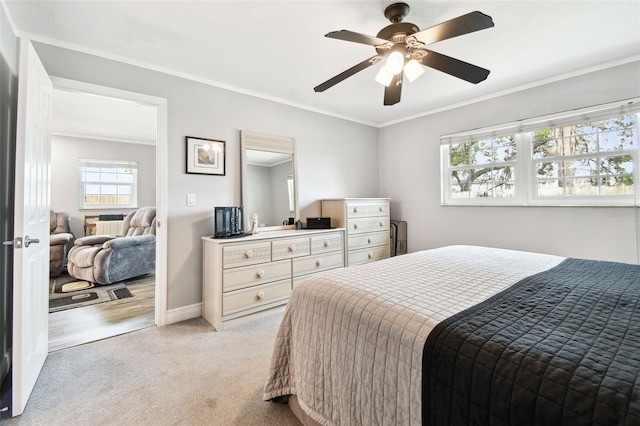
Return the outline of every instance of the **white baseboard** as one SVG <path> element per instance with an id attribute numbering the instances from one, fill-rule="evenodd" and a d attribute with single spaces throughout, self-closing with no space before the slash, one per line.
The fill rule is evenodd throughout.
<path id="1" fill-rule="evenodd" d="M 202 303 L 198 303 L 191 305 L 187 306 L 169 310 L 167 310 L 166 315 L 166 325 L 171 324 L 194 318 L 202 317 Z"/>

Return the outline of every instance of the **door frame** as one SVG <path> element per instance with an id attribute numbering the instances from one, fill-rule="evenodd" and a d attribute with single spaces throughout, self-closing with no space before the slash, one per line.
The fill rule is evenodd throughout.
<path id="1" fill-rule="evenodd" d="M 156 160 L 156 230 L 157 241 L 156 248 L 156 270 L 155 279 L 156 283 L 155 300 L 155 322 L 157 326 L 163 326 L 167 324 L 167 238 L 167 203 L 168 185 L 167 170 L 168 166 L 167 115 L 167 99 L 139 93 L 59 77 L 51 76 L 54 89 L 59 89 L 121 99 L 145 104 L 156 107 L 157 115 Z"/>

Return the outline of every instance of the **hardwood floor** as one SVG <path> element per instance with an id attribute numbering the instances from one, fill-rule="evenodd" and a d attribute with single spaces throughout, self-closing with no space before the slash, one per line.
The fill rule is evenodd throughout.
<path id="1" fill-rule="evenodd" d="M 134 297 L 56 312 L 49 314 L 49 352 L 51 352 L 137 330 L 155 325 L 155 277 L 151 275 L 125 283 Z"/>

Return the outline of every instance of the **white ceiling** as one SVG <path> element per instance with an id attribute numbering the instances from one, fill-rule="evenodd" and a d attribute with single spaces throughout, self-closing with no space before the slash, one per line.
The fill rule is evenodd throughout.
<path id="1" fill-rule="evenodd" d="M 120 142 L 156 145 L 157 112 L 155 107 L 124 100 L 66 90 L 54 89 L 53 95 L 52 128 L 52 134 L 59 136 L 81 137 Z"/>
<path id="2" fill-rule="evenodd" d="M 390 1 L 95 1 L 33 1 L 5 0 L 20 35 L 34 39 L 200 80 L 222 87 L 267 98 L 377 126 L 382 126 L 413 117 L 587 71 L 640 59 L 640 1 L 607 0 L 555 1 L 407 1 L 412 10 L 405 20 L 423 29 L 477 9 L 492 17 L 496 27 L 430 45 L 430 49 L 492 70 L 487 80 L 474 85 L 429 68 L 416 82 L 404 84 L 401 103 L 383 107 L 383 87 L 374 81 L 378 65 L 370 67 L 322 93 L 314 93 L 313 87 L 375 54 L 373 47 L 323 37 L 327 32 L 343 29 L 373 35 L 389 23 L 382 13 Z"/>

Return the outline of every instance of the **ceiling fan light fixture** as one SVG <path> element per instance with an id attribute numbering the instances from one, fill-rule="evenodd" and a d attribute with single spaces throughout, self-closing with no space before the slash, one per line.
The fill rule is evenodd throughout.
<path id="1" fill-rule="evenodd" d="M 403 54 L 397 51 L 393 51 L 388 57 L 385 66 L 386 70 L 393 75 L 396 75 L 401 72 L 404 66 L 404 58 Z"/>
<path id="2" fill-rule="evenodd" d="M 375 79 L 385 86 L 383 105 L 390 106 L 400 102 L 404 76 L 412 82 L 424 72 L 423 67 L 428 67 L 476 85 L 484 80 L 489 76 L 490 70 L 423 48 L 427 45 L 478 31 L 494 27 L 494 23 L 491 17 L 479 11 L 474 11 L 440 23 L 421 30 L 417 25 L 402 21 L 409 12 L 409 6 L 405 3 L 395 3 L 385 8 L 385 16 L 392 23 L 379 31 L 375 37 L 347 30 L 334 31 L 327 33 L 324 37 L 372 46 L 375 48 L 376 54 L 327 80 L 314 88 L 314 92 L 323 92 L 348 78 L 381 61 L 385 62 Z M 405 75 L 401 74 L 405 68 Z"/>
<path id="3" fill-rule="evenodd" d="M 425 72 L 421 64 L 416 60 L 412 59 L 405 65 L 404 70 L 405 75 L 410 82 L 412 82 Z"/>
<path id="4" fill-rule="evenodd" d="M 376 76 L 375 79 L 377 82 L 385 86 L 389 86 L 392 80 L 394 75 L 387 70 L 386 66 L 382 66 Z"/>

